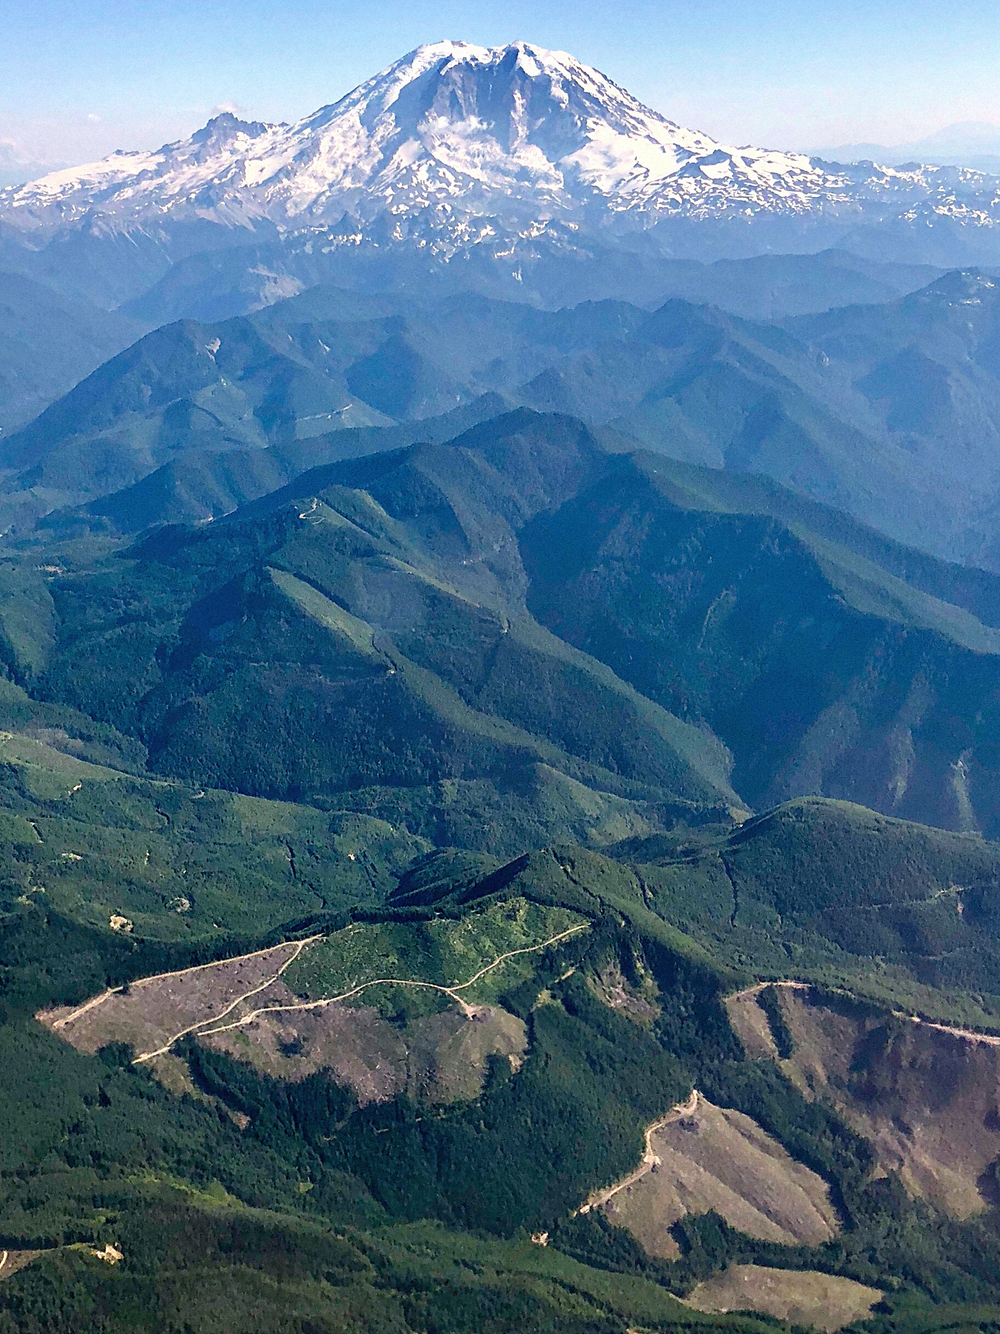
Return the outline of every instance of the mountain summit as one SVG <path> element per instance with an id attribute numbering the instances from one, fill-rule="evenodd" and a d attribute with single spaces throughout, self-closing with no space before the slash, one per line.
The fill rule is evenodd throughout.
<path id="1" fill-rule="evenodd" d="M 519 199 L 547 212 L 572 209 L 597 200 L 617 211 L 643 205 L 666 208 L 725 187 L 759 203 L 776 190 L 815 188 L 821 177 L 805 157 L 723 148 L 707 136 L 684 129 L 651 110 L 599 72 L 568 55 L 520 42 L 493 49 L 446 41 L 419 48 L 333 106 L 325 108 L 286 132 L 300 167 L 276 193 L 292 214 L 330 202 L 348 202 L 364 210 L 380 204 L 445 203 L 458 197 Z"/>
<path id="2" fill-rule="evenodd" d="M 647 223 L 665 215 L 707 216 L 857 210 L 860 194 L 888 197 L 931 189 L 919 174 L 877 170 L 862 185 L 846 171 L 798 154 L 721 145 L 703 134 L 682 128 L 646 106 L 604 75 L 567 54 L 520 42 L 492 49 L 447 40 L 420 47 L 336 102 L 291 125 L 263 125 L 221 115 L 189 138 L 151 152 L 119 152 L 100 162 L 51 174 L 0 195 L 0 219 L 45 234 L 80 222 L 116 232 L 155 221 L 199 219 L 252 228 L 263 221 L 285 229 L 331 224 L 348 214 L 363 221 L 387 213 L 401 220 L 460 212 L 539 222 L 562 216 Z"/>

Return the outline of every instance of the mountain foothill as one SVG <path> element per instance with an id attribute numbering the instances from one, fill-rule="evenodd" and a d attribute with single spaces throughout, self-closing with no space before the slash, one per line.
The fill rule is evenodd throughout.
<path id="1" fill-rule="evenodd" d="M 417 49 L 334 104 L 290 125 L 243 121 L 225 112 L 188 139 L 0 190 L 0 1326 L 0 1333 L 603 1334 L 814 1329 L 916 1334 L 1000 1327 L 1000 278 L 995 177 L 966 168 L 850 164 L 723 144 L 674 124 L 565 52 L 444 42 Z"/>

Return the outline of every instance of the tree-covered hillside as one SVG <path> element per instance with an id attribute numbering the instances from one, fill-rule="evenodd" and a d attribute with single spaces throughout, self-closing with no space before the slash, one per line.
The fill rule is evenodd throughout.
<path id="1" fill-rule="evenodd" d="M 414 284 L 372 293 L 322 285 L 232 319 L 182 319 L 156 329 L 102 366 L 4 441 L 1 514 L 22 528 L 43 515 L 83 506 L 119 525 L 134 501 L 128 493 L 108 512 L 101 498 L 128 490 L 157 469 L 195 468 L 195 491 L 184 519 L 219 514 L 228 494 L 233 507 L 291 478 L 294 468 L 365 452 L 357 433 L 395 431 L 464 408 L 479 420 L 500 410 L 492 395 L 539 410 L 571 413 L 610 434 L 620 448 L 640 448 L 734 474 L 762 474 L 814 501 L 833 506 L 901 541 L 946 558 L 995 567 L 996 454 L 1000 401 L 993 351 L 998 302 L 992 279 L 975 271 L 887 273 L 885 293 L 864 290 L 865 262 L 829 252 L 823 256 L 773 257 L 709 266 L 681 265 L 670 299 L 648 311 L 642 298 L 589 300 L 561 309 Z M 848 284 L 858 302 L 796 315 L 796 271 L 807 287 Z M 759 305 L 791 312 L 768 324 Z M 206 489 L 206 467 L 219 479 Z M 446 437 L 429 424 L 430 439 Z"/>
<path id="2" fill-rule="evenodd" d="M 975 348 L 947 300 L 970 289 L 967 275 L 886 304 L 765 325 L 676 299 L 652 312 L 616 299 L 552 311 L 480 296 L 310 290 L 250 315 L 156 329 L 6 440 L 0 605 L 0 1332 L 579 1334 L 816 1328 L 895 1334 L 999 1328 L 1000 1032 L 1000 581 L 990 570 L 940 560 L 940 529 L 907 547 L 883 500 L 924 526 L 940 456 L 895 419 L 858 357 L 881 363 L 920 325 L 923 355 L 951 359 L 935 430 L 952 431 L 974 381 L 987 417 L 991 295 L 973 315 Z M 692 290 L 734 282 L 734 304 L 811 302 L 783 286 L 797 275 L 835 291 L 916 280 L 833 256 L 683 272 Z"/>
<path id="3" fill-rule="evenodd" d="M 447 444 L 414 446 L 313 468 L 277 491 L 208 526 L 163 526 L 126 547 L 117 539 L 47 539 L 49 570 L 39 570 L 37 539 L 8 565 L 7 662 L 34 697 L 86 712 L 144 746 L 152 769 L 185 781 L 273 798 L 319 800 L 384 814 L 421 837 L 506 853 L 564 836 L 604 843 L 687 819 L 725 819 L 727 806 L 757 807 L 808 794 L 834 796 L 952 829 L 990 832 L 996 827 L 996 719 L 991 704 L 999 687 L 994 580 L 908 551 L 859 525 L 837 527 L 831 512 L 775 487 L 649 456 L 612 454 L 579 421 L 522 410 L 481 424 Z M 485 800 L 494 820 L 486 829 L 472 811 Z"/>
<path id="4" fill-rule="evenodd" d="M 450 987 L 491 966 L 489 990 L 467 993 L 523 1021 L 528 1043 L 523 1063 L 494 1059 L 480 1095 L 471 1101 L 364 1100 L 326 1072 L 283 1078 L 260 1069 L 253 1026 L 238 1058 L 200 1031 L 176 1043 L 171 1068 L 130 1064 L 133 1051 L 110 1042 L 93 1057 L 73 1050 L 73 1028 L 50 1032 L 30 1016 L 39 1004 L 78 1001 L 110 982 L 139 1013 L 155 1003 L 147 974 L 191 965 L 190 949 L 89 926 L 48 910 L 43 891 L 5 920 L 3 957 L 5 1098 L 0 1235 L 21 1268 L 0 1287 L 0 1317 L 11 1330 L 107 1328 L 251 1328 L 250 1304 L 275 1329 L 424 1328 L 578 1330 L 672 1329 L 707 1322 L 674 1298 L 733 1260 L 834 1275 L 890 1289 L 881 1329 L 932 1328 L 937 1302 L 966 1303 L 960 1318 L 977 1319 L 970 1304 L 1000 1301 L 995 1281 L 998 1243 L 988 1215 L 962 1223 L 870 1176 L 871 1150 L 835 1113 L 804 1098 L 785 1078 L 744 1054 L 721 1005 L 722 996 L 771 963 L 766 950 L 802 931 L 780 896 L 794 891 L 797 859 L 809 856 L 814 912 L 837 900 L 852 870 L 876 856 L 870 899 L 935 901 L 934 885 L 979 875 L 985 903 L 996 895 L 995 859 L 974 841 L 895 824 L 882 854 L 883 828 L 846 807 L 818 804 L 754 823 L 731 835 L 719 852 L 676 844 L 673 855 L 632 867 L 566 846 L 479 871 L 466 859 L 420 857 L 378 908 L 349 912 L 328 923 L 323 955 L 284 975 L 313 997 L 366 969 Z M 818 1248 L 763 1243 L 697 1211 L 676 1227 L 682 1260 L 658 1261 L 602 1216 L 574 1213 L 590 1188 L 614 1181 L 639 1159 L 644 1126 L 687 1097 L 692 1083 L 715 1102 L 749 1116 L 830 1184 L 839 1222 L 837 1238 Z M 744 932 L 739 964 L 711 962 L 712 931 L 678 904 L 682 884 L 705 907 L 710 858 L 722 855 L 752 920 L 764 884 L 777 911 L 766 942 Z M 428 1004 L 397 986 L 345 1009 L 369 1033 L 377 1009 L 404 1035 L 428 1023 Z M 40 961 L 80 956 L 87 948 L 94 972 L 43 970 Z M 292 939 L 313 939 L 316 917 L 292 929 Z M 203 968 L 176 977 L 207 986 L 213 971 Z M 113 1266 L 95 1256 L 110 1244 L 124 1258 Z M 556 944 L 531 950 L 555 932 Z"/>

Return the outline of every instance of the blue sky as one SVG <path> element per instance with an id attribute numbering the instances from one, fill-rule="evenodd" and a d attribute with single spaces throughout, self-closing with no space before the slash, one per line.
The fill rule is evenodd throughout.
<path id="1" fill-rule="evenodd" d="M 653 0 L 435 0 L 353 0 L 29 0 L 0 0 L 0 135 L 41 160 L 82 160 L 121 147 L 153 146 L 191 131 L 222 105 L 262 119 L 291 119 L 330 101 L 419 43 L 452 36 L 493 46 L 518 37 L 565 50 L 596 66 L 668 116 L 726 140 L 801 148 L 867 140 L 890 143 L 915 138 L 958 120 L 1000 121 L 1000 3 L 996 0 L 827 0 L 681 0 L 668 4 Z"/>

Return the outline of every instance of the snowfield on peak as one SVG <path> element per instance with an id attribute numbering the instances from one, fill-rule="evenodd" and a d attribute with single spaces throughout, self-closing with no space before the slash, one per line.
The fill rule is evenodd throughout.
<path id="1" fill-rule="evenodd" d="M 151 152 L 119 152 L 100 162 L 57 172 L 0 194 L 0 220 L 21 230 L 49 234 L 78 225 L 110 233 L 198 219 L 252 230 L 264 222 L 286 231 L 337 224 L 347 215 L 363 224 L 382 214 L 399 220 L 399 228 L 428 217 L 452 233 L 463 216 L 498 217 L 506 227 L 556 219 L 646 227 L 663 216 L 744 217 L 760 213 L 853 215 L 878 205 L 894 210 L 930 208 L 966 221 L 993 222 L 998 181 L 974 172 L 927 168 L 909 171 L 858 164 L 847 168 L 788 152 L 722 145 L 653 111 L 601 73 L 567 54 L 520 42 L 491 49 L 455 41 L 421 46 L 334 103 L 292 124 L 264 125 L 221 114 L 189 138 Z"/>

